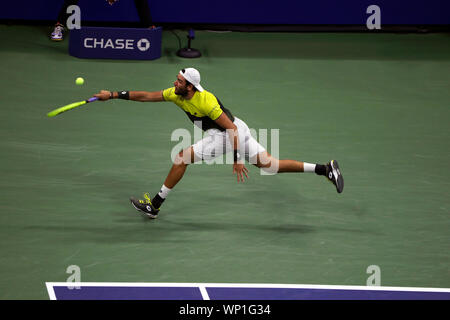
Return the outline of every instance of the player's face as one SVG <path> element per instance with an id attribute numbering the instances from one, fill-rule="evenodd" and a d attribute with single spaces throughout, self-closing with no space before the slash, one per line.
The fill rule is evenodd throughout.
<path id="1" fill-rule="evenodd" d="M 177 75 L 177 79 L 174 83 L 175 89 L 175 94 L 179 95 L 184 96 L 188 94 L 188 90 L 185 78 L 181 75 L 179 74 Z"/>

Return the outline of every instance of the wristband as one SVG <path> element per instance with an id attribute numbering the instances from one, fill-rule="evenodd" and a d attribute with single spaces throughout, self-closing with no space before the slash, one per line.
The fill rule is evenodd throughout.
<path id="1" fill-rule="evenodd" d="M 241 159 L 240 157 L 240 153 L 239 155 L 238 150 L 234 150 L 234 162 L 236 162 L 240 160 Z"/>
<path id="2" fill-rule="evenodd" d="M 129 100 L 129 91 L 122 91 L 118 92 L 118 98 L 121 99 Z"/>
<path id="3" fill-rule="evenodd" d="M 113 93 L 114 92 L 110 91 L 110 98 L 108 99 L 114 99 Z"/>

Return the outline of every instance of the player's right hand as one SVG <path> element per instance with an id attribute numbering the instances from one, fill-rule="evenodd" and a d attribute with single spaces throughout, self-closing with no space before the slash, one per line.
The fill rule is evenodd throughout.
<path id="1" fill-rule="evenodd" d="M 236 174 L 237 176 L 237 182 L 244 182 L 244 178 L 243 173 L 248 180 L 248 169 L 241 163 L 234 163 L 233 166 L 233 174 Z"/>
<path id="2" fill-rule="evenodd" d="M 109 100 L 111 95 L 111 92 L 106 90 L 101 90 L 100 93 L 96 94 L 94 94 L 94 98 L 95 97 L 99 98 L 99 100 L 104 101 Z"/>

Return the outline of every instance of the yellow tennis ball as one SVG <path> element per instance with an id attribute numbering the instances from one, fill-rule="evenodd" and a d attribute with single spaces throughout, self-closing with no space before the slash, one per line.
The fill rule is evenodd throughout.
<path id="1" fill-rule="evenodd" d="M 84 79 L 80 77 L 78 77 L 75 82 L 76 82 L 76 85 L 83 85 L 84 83 Z"/>

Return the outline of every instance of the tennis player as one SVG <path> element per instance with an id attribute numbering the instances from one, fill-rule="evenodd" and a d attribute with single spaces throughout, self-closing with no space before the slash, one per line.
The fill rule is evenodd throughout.
<path id="1" fill-rule="evenodd" d="M 130 198 L 131 204 L 150 218 L 157 218 L 161 206 L 171 191 L 183 176 L 188 165 L 195 162 L 205 160 L 211 160 L 226 153 L 233 152 L 233 174 L 237 174 L 237 182 L 244 182 L 244 176 L 248 179 L 248 170 L 244 164 L 244 159 L 257 167 L 272 173 L 291 172 L 309 172 L 324 176 L 335 185 L 337 192 L 342 193 L 344 186 L 344 181 L 337 160 L 332 160 L 325 164 L 314 164 L 293 160 L 279 160 L 272 156 L 251 136 L 250 131 L 246 123 L 232 114 L 230 110 L 223 106 L 219 99 L 202 87 L 200 83 L 200 74 L 195 68 L 185 68 L 178 73 L 173 87 L 164 90 L 151 92 L 145 91 L 123 91 L 115 92 L 104 90 L 94 96 L 103 101 L 111 99 L 121 99 L 145 102 L 158 102 L 169 101 L 174 103 L 184 111 L 192 122 L 206 132 L 205 137 L 179 153 L 174 160 L 172 167 L 159 192 L 152 199 L 148 193 L 144 193 L 144 199 Z"/>

